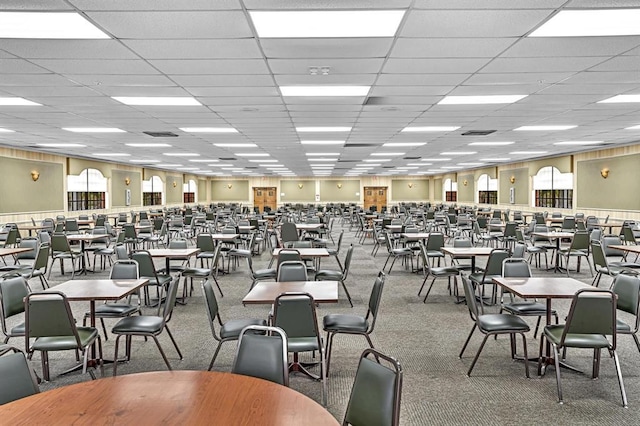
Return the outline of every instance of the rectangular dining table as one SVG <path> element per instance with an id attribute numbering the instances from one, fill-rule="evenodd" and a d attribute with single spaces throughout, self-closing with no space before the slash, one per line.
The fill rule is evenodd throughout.
<path id="1" fill-rule="evenodd" d="M 571 232 L 534 232 L 529 235 L 545 238 L 551 241 L 555 241 L 556 248 L 555 249 L 555 256 L 554 267 L 552 268 L 554 272 L 564 272 L 560 266 L 560 243 L 562 239 L 573 239 L 575 233 Z"/>
<path id="2" fill-rule="evenodd" d="M 304 281 L 282 282 L 267 282 L 263 281 L 257 283 L 245 296 L 242 301 L 243 305 L 256 304 L 273 304 L 275 300 L 281 293 L 294 292 L 300 292 L 309 293 L 313 298 L 316 303 L 338 303 L 338 281 Z"/>
<path id="3" fill-rule="evenodd" d="M 453 258 L 471 258 L 471 273 L 475 272 L 476 268 L 476 257 L 489 256 L 494 249 L 491 247 L 450 247 L 442 247 L 441 250 L 444 254 L 448 254 Z"/>
<path id="4" fill-rule="evenodd" d="M 71 234 L 67 235 L 67 240 L 70 242 L 76 241 L 80 241 L 81 245 L 81 250 L 82 254 L 81 259 L 81 265 L 79 273 L 83 273 L 86 274 L 88 270 L 86 263 L 85 254 L 86 242 L 99 241 L 112 237 L 108 234 L 96 234 L 86 233 L 84 234 Z"/>

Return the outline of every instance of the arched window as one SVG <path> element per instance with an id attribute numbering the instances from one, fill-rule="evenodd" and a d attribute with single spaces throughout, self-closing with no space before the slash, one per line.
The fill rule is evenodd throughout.
<path id="1" fill-rule="evenodd" d="M 183 184 L 183 202 L 186 203 L 194 203 L 198 200 L 196 200 L 197 186 L 196 182 L 193 180 L 189 180 L 189 181 Z"/>
<path id="2" fill-rule="evenodd" d="M 107 180 L 98 169 L 85 169 L 78 175 L 67 175 L 68 206 L 67 211 L 104 209 L 107 204 Z"/>
<path id="3" fill-rule="evenodd" d="M 490 178 L 489 174 L 483 174 L 479 176 L 477 183 L 478 193 L 478 203 L 489 204 L 498 204 L 498 180 Z"/>
<path id="4" fill-rule="evenodd" d="M 561 173 L 556 167 L 548 166 L 540 169 L 537 174 L 533 177 L 533 206 L 540 207 L 559 208 L 568 209 L 572 209 L 573 187 L 573 173 Z"/>
<path id="5" fill-rule="evenodd" d="M 455 202 L 457 201 L 457 182 L 452 181 L 452 180 L 448 178 L 444 180 L 443 187 L 443 192 L 445 195 L 445 197 L 444 201 Z"/>
<path id="6" fill-rule="evenodd" d="M 143 181 L 143 206 L 162 205 L 163 203 L 163 199 L 164 187 L 163 182 L 161 178 L 157 176 L 152 176 L 149 180 Z"/>

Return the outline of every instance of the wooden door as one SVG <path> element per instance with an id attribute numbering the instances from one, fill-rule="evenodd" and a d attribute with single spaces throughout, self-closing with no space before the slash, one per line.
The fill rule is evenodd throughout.
<path id="1" fill-rule="evenodd" d="M 276 187 L 253 187 L 254 203 L 254 207 L 258 207 L 260 212 L 262 213 L 265 207 L 269 207 L 270 209 L 275 211 L 277 207 L 277 200 Z"/>
<path id="2" fill-rule="evenodd" d="M 387 187 L 364 187 L 364 209 L 367 210 L 372 206 L 375 206 L 377 212 L 381 212 L 382 208 L 387 206 Z"/>

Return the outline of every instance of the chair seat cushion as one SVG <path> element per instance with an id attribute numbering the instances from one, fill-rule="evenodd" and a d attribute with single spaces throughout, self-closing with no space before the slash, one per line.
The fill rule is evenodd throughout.
<path id="1" fill-rule="evenodd" d="M 444 257 L 444 255 L 442 252 L 434 250 L 428 250 L 427 252 L 427 256 L 430 257 Z"/>
<path id="2" fill-rule="evenodd" d="M 507 312 L 517 315 L 521 315 L 542 316 L 546 315 L 546 306 L 542 303 L 530 301 L 520 301 L 522 302 L 517 302 L 505 304 L 503 307 Z"/>
<path id="3" fill-rule="evenodd" d="M 236 320 L 231 320 L 224 323 L 220 330 L 220 337 L 223 339 L 233 338 L 237 338 L 240 334 L 241 330 L 248 326 L 253 325 L 259 325 L 263 326 L 267 325 L 266 321 L 262 319 L 234 319 Z"/>
<path id="4" fill-rule="evenodd" d="M 403 256 L 412 255 L 413 253 L 413 251 L 409 248 L 395 248 L 397 249 L 392 249 L 391 253 L 395 256 Z"/>
<path id="5" fill-rule="evenodd" d="M 315 337 L 297 337 L 293 338 L 288 338 L 288 352 L 301 352 L 319 350 L 318 343 L 318 339 Z"/>
<path id="6" fill-rule="evenodd" d="M 215 257 L 213 252 L 201 252 L 196 255 L 196 258 L 200 259 L 203 258 L 207 259 Z"/>
<path id="7" fill-rule="evenodd" d="M 15 326 L 10 329 L 9 334 L 12 336 L 24 336 L 25 334 L 25 323 L 23 322 Z"/>
<path id="8" fill-rule="evenodd" d="M 125 304 L 109 303 L 111 304 L 101 304 L 96 306 L 95 313 L 96 317 L 119 317 L 128 316 L 139 311 L 139 307 L 135 305 Z"/>
<path id="9" fill-rule="evenodd" d="M 568 347 L 585 348 L 609 348 L 609 343 L 605 336 L 601 335 L 583 334 L 570 333 L 566 335 L 565 339 L 564 346 Z M 558 325 L 549 325 L 545 327 L 544 332 L 545 336 L 554 344 L 559 344 L 564 330 L 564 324 Z"/>
<path id="10" fill-rule="evenodd" d="M 183 268 L 182 275 L 184 277 L 196 277 L 205 278 L 212 274 L 212 269 L 208 268 L 195 268 L 189 267 L 184 269 Z"/>
<path id="11" fill-rule="evenodd" d="M 38 337 L 31 346 L 33 350 L 50 351 L 54 351 L 76 349 L 78 346 L 74 336 L 56 336 L 54 337 Z M 98 332 L 96 328 L 90 327 L 77 327 L 77 331 L 80 339 L 81 347 L 85 347 L 98 337 Z"/>
<path id="12" fill-rule="evenodd" d="M 617 332 L 622 333 L 631 333 L 631 328 L 628 324 L 623 321 L 619 320 L 621 319 L 616 319 L 616 328 Z"/>
<path id="13" fill-rule="evenodd" d="M 134 333 L 153 334 L 157 334 L 161 332 L 164 326 L 164 322 L 162 317 L 154 316 L 131 316 L 123 318 L 115 324 L 112 330 L 113 334 L 127 334 Z"/>
<path id="14" fill-rule="evenodd" d="M 511 331 L 516 332 L 526 332 L 530 330 L 529 325 L 521 318 L 515 315 L 505 314 L 487 314 L 478 316 L 478 325 L 481 330 L 488 333 L 495 332 L 507 332 Z"/>
<path id="15" fill-rule="evenodd" d="M 316 272 L 315 277 L 316 280 L 321 280 L 338 281 L 342 279 L 342 271 L 336 270 L 320 270 Z"/>
<path id="16" fill-rule="evenodd" d="M 272 278 L 276 278 L 277 274 L 277 272 L 275 268 L 269 268 L 267 269 L 261 269 L 254 271 L 254 274 L 256 278 L 265 279 Z"/>
<path id="17" fill-rule="evenodd" d="M 32 269 L 32 265 L 22 264 L 16 264 L 14 265 L 9 265 L 0 267 L 0 272 L 10 272 L 23 273 Z"/>
<path id="18" fill-rule="evenodd" d="M 158 279 L 156 281 L 156 278 L 152 276 L 140 276 L 141 279 L 147 279 L 149 280 L 147 285 L 161 286 L 165 286 L 169 284 L 173 278 L 169 275 L 157 274 Z"/>
<path id="19" fill-rule="evenodd" d="M 367 332 L 369 324 L 367 320 L 362 316 L 345 314 L 330 314 L 323 317 L 323 329 L 328 332 L 334 331 L 339 332 L 356 332 L 363 333 Z"/>
<path id="20" fill-rule="evenodd" d="M 458 275 L 459 271 L 458 267 L 450 266 L 446 266 L 442 267 L 431 267 L 429 270 L 431 275 L 438 276 L 449 276 Z"/>
<path id="21" fill-rule="evenodd" d="M 471 273 L 473 274 L 469 274 L 469 279 L 473 282 L 477 284 L 494 284 L 493 279 L 494 275 L 487 275 L 485 278 L 484 273 Z"/>

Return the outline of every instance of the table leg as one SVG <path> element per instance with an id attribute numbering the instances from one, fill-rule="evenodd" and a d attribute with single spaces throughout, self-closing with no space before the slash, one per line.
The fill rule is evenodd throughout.
<path id="1" fill-rule="evenodd" d="M 555 366 L 555 361 L 551 354 L 551 345 L 547 339 L 545 350 L 545 354 L 539 362 L 540 362 L 539 376 L 544 376 L 546 372 L 547 366 Z M 551 304 L 551 298 L 546 298 L 546 326 L 551 324 L 552 311 Z M 568 369 L 575 372 L 582 373 L 582 371 L 562 361 L 559 362 L 560 367 Z M 542 340 L 542 334 L 545 331 L 543 330 L 540 337 Z"/>

